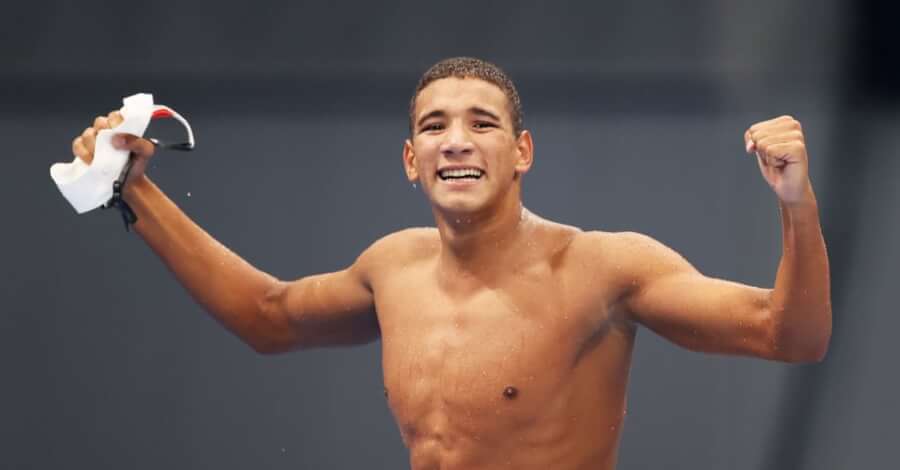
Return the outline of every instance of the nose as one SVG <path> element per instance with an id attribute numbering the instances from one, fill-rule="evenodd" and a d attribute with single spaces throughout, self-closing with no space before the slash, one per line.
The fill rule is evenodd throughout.
<path id="1" fill-rule="evenodd" d="M 445 138 L 440 147 L 440 152 L 446 157 L 460 156 L 467 155 L 473 152 L 474 146 L 468 133 L 463 125 L 452 125 L 445 134 Z"/>

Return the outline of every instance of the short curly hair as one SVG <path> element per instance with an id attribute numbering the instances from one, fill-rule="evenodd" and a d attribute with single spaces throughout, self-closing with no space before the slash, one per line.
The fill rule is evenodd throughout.
<path id="1" fill-rule="evenodd" d="M 477 58 L 467 57 L 455 57 L 442 60 L 430 67 L 421 77 L 409 104 L 409 119 L 410 135 L 414 134 L 414 120 L 416 101 L 418 96 L 423 89 L 436 80 L 450 77 L 463 78 L 476 78 L 493 84 L 502 90 L 507 98 L 513 127 L 514 135 L 518 136 L 523 131 L 523 112 L 520 98 L 515 86 L 507 74 L 497 66 L 489 62 Z"/>

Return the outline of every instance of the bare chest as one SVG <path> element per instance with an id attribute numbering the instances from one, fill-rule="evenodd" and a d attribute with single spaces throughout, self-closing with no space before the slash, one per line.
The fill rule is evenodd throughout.
<path id="1" fill-rule="evenodd" d="M 597 293 L 597 286 L 572 286 L 550 272 L 534 272 L 498 286 L 482 286 L 462 296 L 453 296 L 440 289 L 426 269 L 380 287 L 376 299 L 382 335 L 384 381 L 389 403 L 407 442 L 423 437 L 451 441 L 459 436 L 499 436 L 507 429 L 522 428 L 541 420 L 543 415 L 566 414 L 565 402 L 584 357 L 592 353 L 609 320 L 603 302 L 589 301 L 591 292 Z M 441 442 L 450 447 L 459 443 Z"/>

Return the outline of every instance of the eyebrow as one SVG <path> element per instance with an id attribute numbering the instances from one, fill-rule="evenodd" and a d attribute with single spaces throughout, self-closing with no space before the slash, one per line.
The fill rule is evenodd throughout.
<path id="1" fill-rule="evenodd" d="M 468 112 L 478 115 L 488 117 L 498 122 L 501 121 L 500 117 L 493 113 L 485 109 L 478 107 L 471 107 Z"/>
<path id="2" fill-rule="evenodd" d="M 473 106 L 468 109 L 467 112 L 480 116 L 488 117 L 498 122 L 501 121 L 500 117 L 493 113 L 481 107 Z M 446 113 L 441 110 L 434 110 L 422 116 L 417 122 L 416 127 L 421 126 L 426 120 L 437 117 L 441 118 L 446 117 Z"/>
<path id="3" fill-rule="evenodd" d="M 438 117 L 442 117 L 446 116 L 446 113 L 440 110 L 435 110 L 426 114 L 420 118 L 417 122 L 416 127 L 420 127 L 425 121 L 431 118 Z"/>

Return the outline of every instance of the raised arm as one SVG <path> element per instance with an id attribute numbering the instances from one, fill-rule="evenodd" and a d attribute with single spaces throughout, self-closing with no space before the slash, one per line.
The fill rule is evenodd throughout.
<path id="1" fill-rule="evenodd" d="M 308 277 L 292 282 L 281 281 L 255 268 L 217 241 L 186 216 L 144 173 L 147 162 L 153 154 L 153 145 L 147 140 L 121 136 L 113 144 L 130 150 L 135 161 L 124 188 L 123 197 L 138 217 L 134 228 L 199 304 L 218 321 L 259 352 L 270 353 L 300 348 L 368 342 L 378 337 L 379 331 L 367 275 L 365 254 L 351 267 L 342 271 Z M 89 164 L 92 160 L 95 134 L 98 130 L 116 125 L 122 119 L 116 112 L 104 117 L 97 117 L 94 125 L 73 141 L 73 153 Z"/>
<path id="2" fill-rule="evenodd" d="M 828 260 L 819 222 L 817 205 L 809 178 L 805 143 L 799 123 L 789 116 L 753 125 L 745 135 L 746 150 L 756 153 L 762 175 L 778 196 L 783 228 L 783 252 L 773 289 L 762 289 L 707 277 L 701 274 L 673 251 L 649 239 L 632 234 L 634 287 L 624 299 L 624 304 L 635 320 L 676 343 L 694 350 L 748 355 L 792 362 L 820 361 L 826 353 L 831 333 L 831 310 Z"/>

